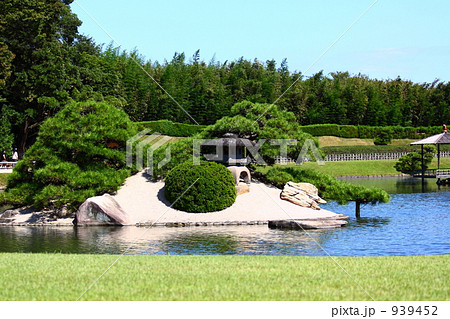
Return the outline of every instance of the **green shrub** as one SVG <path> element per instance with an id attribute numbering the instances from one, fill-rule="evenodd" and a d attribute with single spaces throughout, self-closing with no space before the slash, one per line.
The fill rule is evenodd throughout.
<path id="1" fill-rule="evenodd" d="M 76 210 L 81 203 L 88 197 L 116 191 L 130 173 L 130 169 L 126 167 L 125 149 L 127 140 L 136 133 L 134 125 L 123 111 L 107 103 L 87 102 L 71 103 L 53 117 L 45 121 L 42 125 L 36 142 L 25 154 L 23 160 L 18 162 L 8 181 L 6 192 L 2 194 L 2 202 L 16 206 L 33 205 L 38 209 L 44 208 L 57 209 L 67 205 L 70 210 Z"/>
<path id="2" fill-rule="evenodd" d="M 294 181 L 294 177 L 290 174 L 282 169 L 280 169 L 270 168 L 265 177 L 268 182 L 273 185 L 279 188 L 283 188 L 285 184 L 289 181 Z"/>
<path id="3" fill-rule="evenodd" d="M 170 169 L 183 162 L 191 158 L 193 153 L 193 139 L 211 139 L 222 137 L 224 133 L 234 133 L 240 137 L 244 137 L 254 141 L 265 139 L 263 146 L 259 149 L 259 153 L 267 163 L 272 163 L 275 156 L 280 155 L 280 145 L 270 143 L 270 140 L 277 139 L 293 139 L 298 142 L 294 145 L 288 145 L 287 150 L 288 156 L 292 158 L 297 158 L 301 151 L 305 141 L 310 138 L 315 145 L 318 145 L 317 139 L 313 138 L 310 134 L 304 133 L 300 128 L 293 113 L 282 110 L 275 105 L 255 103 L 245 101 L 235 104 L 232 108 L 232 117 L 225 117 L 219 120 L 213 125 L 207 127 L 201 132 L 192 137 L 158 148 L 155 152 L 153 157 L 154 163 L 160 163 L 166 156 L 166 151 L 170 145 L 170 150 L 171 158 L 170 162 L 161 167 L 153 166 L 153 178 L 159 178 L 164 177 Z M 308 154 L 313 158 L 313 154 Z"/>
<path id="4" fill-rule="evenodd" d="M 386 130 L 378 132 L 374 139 L 374 144 L 377 145 L 387 145 L 391 143 L 392 139 L 392 131 L 390 130 Z"/>
<path id="5" fill-rule="evenodd" d="M 289 166 L 287 167 L 275 167 L 270 169 L 266 174 L 266 180 L 270 183 L 281 188 L 289 181 L 298 182 L 306 182 L 315 185 L 319 191 L 319 196 L 327 200 L 336 200 L 341 204 L 345 204 L 349 201 L 369 202 L 374 204 L 378 202 L 388 202 L 390 197 L 385 191 L 377 188 L 370 188 L 354 185 L 337 179 L 327 174 L 321 173 L 311 169 L 303 169 L 297 166 Z"/>
<path id="6" fill-rule="evenodd" d="M 312 140 L 315 145 L 319 145 L 317 139 L 302 130 L 293 113 L 281 109 L 276 105 L 257 103 L 246 101 L 234 104 L 231 110 L 232 117 L 227 117 L 217 121 L 214 125 L 207 127 L 203 133 L 205 138 L 210 138 L 221 137 L 226 129 L 236 134 L 240 137 L 245 137 L 257 141 L 265 139 L 266 141 L 259 150 L 259 153 L 267 163 L 273 163 L 275 156 L 280 155 L 280 147 L 274 139 L 289 139 L 296 140 L 296 143 L 287 146 L 287 155 L 292 158 L 297 158 L 300 153 L 305 142 L 308 139 Z M 313 154 L 308 154 L 313 158 Z"/>
<path id="7" fill-rule="evenodd" d="M 151 161 L 149 162 L 145 159 L 146 163 L 151 163 L 153 168 L 153 172 L 152 176 L 156 179 L 160 178 L 164 178 L 168 173 L 171 170 L 178 165 L 192 159 L 193 153 L 193 147 L 194 139 L 201 139 L 202 137 L 197 133 L 194 137 L 188 137 L 173 143 L 163 145 L 163 146 L 154 151 L 153 158 L 148 159 Z M 167 156 L 168 152 L 170 152 L 170 160 L 165 165 L 159 166 L 158 163 L 162 162 Z M 148 147 L 144 148 L 144 153 L 146 156 Z"/>
<path id="8" fill-rule="evenodd" d="M 191 136 L 198 133 L 202 131 L 206 126 L 202 125 L 198 125 L 172 122 L 168 120 L 160 120 L 156 121 L 152 121 L 136 122 L 135 124 L 139 132 L 145 129 L 150 129 L 152 133 L 157 132 L 163 135 L 167 135 L 177 137 L 186 137 Z"/>
<path id="9" fill-rule="evenodd" d="M 415 171 L 422 169 L 422 155 L 417 152 L 411 152 L 406 154 L 399 158 L 399 160 L 395 163 L 394 168 L 398 171 L 405 174 L 414 174 Z M 431 145 L 424 145 L 424 159 L 423 163 L 424 165 L 424 169 L 427 169 L 429 165 L 432 161 L 436 152 L 436 148 Z"/>
<path id="10" fill-rule="evenodd" d="M 199 165 L 194 165 L 191 160 L 177 166 L 168 173 L 165 182 L 165 186 L 164 190 L 166 198 L 171 202 L 174 208 L 184 211 L 198 213 L 204 213 L 222 210 L 232 205 L 236 198 L 236 192 L 234 180 L 231 172 L 223 165 L 213 162 L 201 161 Z"/>

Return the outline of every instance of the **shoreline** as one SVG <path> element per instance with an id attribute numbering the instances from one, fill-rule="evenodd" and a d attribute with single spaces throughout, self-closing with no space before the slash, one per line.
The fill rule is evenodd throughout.
<path id="1" fill-rule="evenodd" d="M 127 214 L 130 222 L 123 226 L 152 227 L 193 227 L 210 226 L 265 225 L 274 220 L 288 220 L 341 219 L 349 217 L 329 211 L 325 209 L 316 210 L 296 205 L 280 198 L 281 189 L 256 181 L 252 181 L 249 193 L 238 195 L 234 204 L 227 208 L 218 212 L 202 213 L 189 213 L 174 209 L 164 196 L 164 181 L 151 181 L 143 171 L 128 178 L 122 187 L 112 196 Z M 3 220 L 11 219 L 6 223 L 1 223 L 0 226 L 49 226 L 70 227 L 89 227 L 84 225 L 77 226 L 73 224 L 74 215 L 64 218 L 55 218 L 51 216 L 52 211 L 34 211 L 29 207 L 10 210 L 12 216 L 2 216 Z"/>

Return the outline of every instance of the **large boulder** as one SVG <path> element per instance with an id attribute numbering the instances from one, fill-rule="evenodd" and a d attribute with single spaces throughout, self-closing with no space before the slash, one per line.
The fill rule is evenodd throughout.
<path id="1" fill-rule="evenodd" d="M 130 224 L 130 219 L 128 215 L 121 207 L 113 197 L 108 194 L 104 194 L 103 196 L 99 196 L 88 198 L 78 209 L 74 223 L 77 225 L 123 225 Z"/>
<path id="2" fill-rule="evenodd" d="M 287 200 L 297 205 L 304 207 L 312 208 L 317 210 L 321 210 L 319 204 L 324 204 L 327 202 L 318 196 L 318 189 L 313 185 L 309 183 L 296 183 L 289 181 L 291 182 L 286 183 L 280 196 L 282 199 Z"/>

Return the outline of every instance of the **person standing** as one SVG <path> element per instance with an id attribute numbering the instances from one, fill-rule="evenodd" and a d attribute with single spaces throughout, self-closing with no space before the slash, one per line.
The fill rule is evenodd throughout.
<path id="1" fill-rule="evenodd" d="M 7 157 L 6 152 L 3 148 L 1 158 L 2 163 L 3 162 L 7 162 Z"/>
<path id="2" fill-rule="evenodd" d="M 17 148 L 14 148 L 14 150 L 12 156 L 12 160 L 13 162 L 17 162 L 19 158 L 17 150 Z"/>

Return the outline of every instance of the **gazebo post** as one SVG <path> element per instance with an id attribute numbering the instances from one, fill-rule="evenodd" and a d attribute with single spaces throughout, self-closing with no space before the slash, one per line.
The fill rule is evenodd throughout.
<path id="1" fill-rule="evenodd" d="M 446 176 L 441 174 L 437 173 L 442 170 L 440 166 L 441 163 L 440 158 L 440 144 L 445 144 L 450 145 L 450 135 L 445 130 L 443 133 L 437 134 L 415 142 L 410 143 L 410 145 L 421 145 L 422 165 L 421 172 L 422 170 L 422 180 L 424 183 L 425 174 L 424 176 L 425 171 L 424 158 L 424 145 L 437 145 L 437 155 L 438 163 L 437 167 L 436 174 L 431 174 L 426 177 L 433 177 L 437 178 L 439 176 Z M 439 184 L 439 178 L 438 181 Z"/>
<path id="2" fill-rule="evenodd" d="M 422 182 L 424 179 L 424 146 L 422 143 L 421 148 L 421 168 Z"/>
<path id="3" fill-rule="evenodd" d="M 438 161 L 436 174 L 438 174 L 440 169 L 440 144 L 437 144 L 437 161 Z M 437 183 L 440 184 L 440 178 L 438 178 Z"/>
<path id="4" fill-rule="evenodd" d="M 437 165 L 439 171 L 440 167 L 440 144 L 437 144 L 437 153 L 438 167 Z"/>

